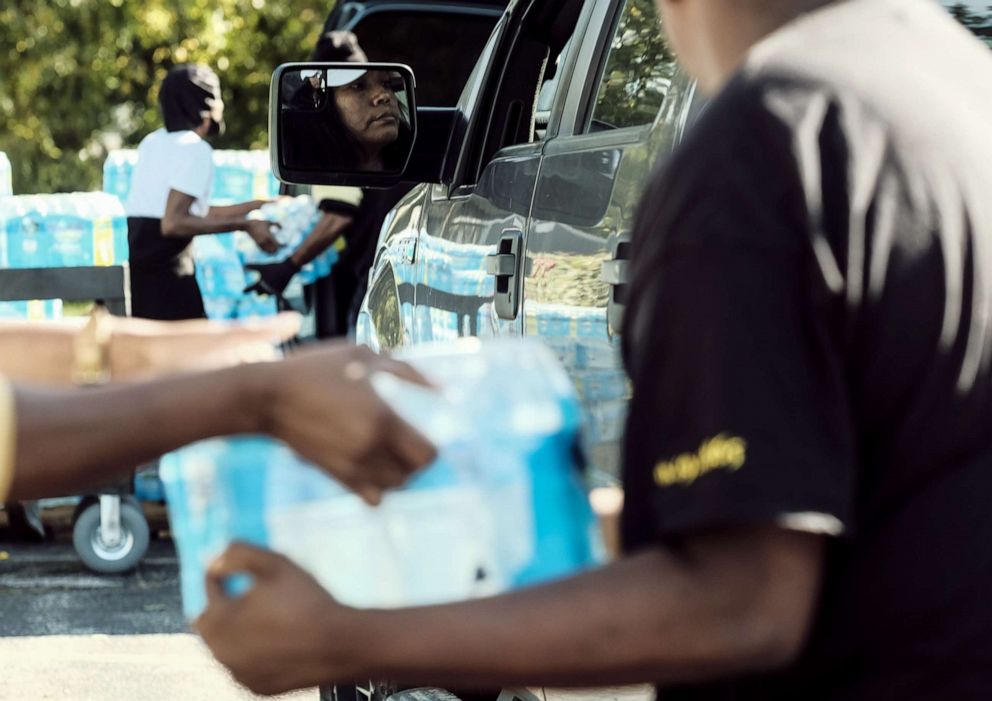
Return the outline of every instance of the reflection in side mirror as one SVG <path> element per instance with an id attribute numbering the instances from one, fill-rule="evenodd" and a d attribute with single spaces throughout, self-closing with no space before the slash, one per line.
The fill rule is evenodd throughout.
<path id="1" fill-rule="evenodd" d="M 312 63 L 283 65 L 274 73 L 270 117 L 270 132 L 274 170 L 282 181 L 297 183 L 328 183 L 328 175 L 349 173 L 388 177 L 402 174 L 411 155 L 415 134 L 414 78 L 409 68 L 395 64 L 343 63 Z"/>

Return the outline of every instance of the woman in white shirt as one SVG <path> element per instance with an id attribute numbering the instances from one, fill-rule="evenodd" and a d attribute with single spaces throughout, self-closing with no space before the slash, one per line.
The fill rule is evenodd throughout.
<path id="1" fill-rule="evenodd" d="M 166 126 L 145 137 L 140 144 L 129 197 L 125 206 L 128 218 L 131 277 L 132 310 L 133 316 L 163 320 L 205 318 L 201 294 L 195 277 L 191 243 L 194 236 L 240 230 L 247 232 L 262 250 L 273 253 L 281 246 L 271 231 L 275 225 L 267 221 L 246 219 L 246 214 L 265 203 L 259 200 L 223 207 L 210 207 L 207 201 L 212 185 L 213 171 L 212 148 L 205 139 L 220 133 L 223 127 L 223 104 L 217 75 L 207 66 L 186 64 L 174 67 L 162 82 L 159 99 Z"/>

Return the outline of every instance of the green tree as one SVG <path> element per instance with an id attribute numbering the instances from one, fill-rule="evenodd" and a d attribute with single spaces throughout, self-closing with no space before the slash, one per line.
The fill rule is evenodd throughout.
<path id="1" fill-rule="evenodd" d="M 334 0 L 129 0 L 5 0 L 0 11 L 0 149 L 11 158 L 15 193 L 51 192 L 100 189 L 103 163 L 109 149 L 136 145 L 144 135 L 162 124 L 157 105 L 158 84 L 173 65 L 186 62 L 207 63 L 220 74 L 226 107 L 227 132 L 214 143 L 221 148 L 266 148 L 268 91 L 271 70 L 281 62 L 306 59 Z"/>
<path id="2" fill-rule="evenodd" d="M 659 30 L 658 17 L 652 0 L 629 0 L 616 30 L 598 96 L 594 116 L 596 121 L 618 128 L 651 123 L 657 115 L 671 80 L 675 65 L 673 56 Z"/>

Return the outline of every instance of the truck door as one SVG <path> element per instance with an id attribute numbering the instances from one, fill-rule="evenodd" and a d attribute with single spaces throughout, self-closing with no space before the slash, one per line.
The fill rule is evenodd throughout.
<path id="1" fill-rule="evenodd" d="M 463 138 L 461 148 L 450 155 L 445 184 L 432 186 L 417 245 L 417 280 L 412 339 L 414 343 L 463 336 L 515 335 L 522 334 L 522 281 L 526 272 L 525 234 L 543 149 L 535 120 L 536 96 L 546 76 L 552 74 L 567 41 L 574 30 L 583 6 L 581 0 L 559 3 L 541 0 L 517 4 L 497 29 L 463 95 L 464 131 L 452 138 Z"/>
<path id="2" fill-rule="evenodd" d="M 614 3 L 600 3 L 577 52 L 573 55 L 552 107 L 527 235 L 527 275 L 524 282 L 523 312 L 525 333 L 538 335 L 557 352 L 574 379 L 585 410 L 588 454 L 595 482 L 613 483 L 618 475 L 618 441 L 622 432 L 630 388 L 621 364 L 618 333 L 622 317 L 629 237 L 641 191 L 658 156 L 669 149 L 674 135 L 669 122 L 661 118 L 674 71 L 674 61 L 660 32 L 652 0 L 628 0 Z"/>

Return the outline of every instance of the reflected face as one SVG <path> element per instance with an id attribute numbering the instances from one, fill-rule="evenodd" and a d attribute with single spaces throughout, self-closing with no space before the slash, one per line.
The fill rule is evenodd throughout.
<path id="1" fill-rule="evenodd" d="M 380 149 L 394 142 L 398 138 L 401 115 L 396 93 L 397 89 L 402 89 L 403 85 L 402 79 L 392 72 L 372 70 L 365 73 L 362 77 L 347 85 L 334 90 L 335 101 L 342 121 L 359 144 L 367 148 Z"/>

